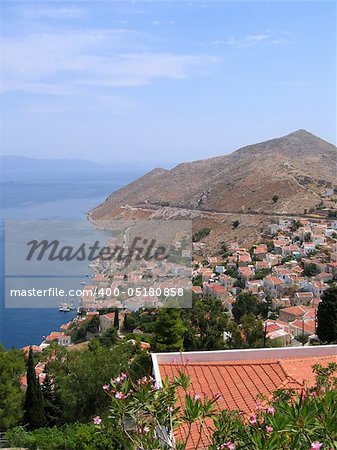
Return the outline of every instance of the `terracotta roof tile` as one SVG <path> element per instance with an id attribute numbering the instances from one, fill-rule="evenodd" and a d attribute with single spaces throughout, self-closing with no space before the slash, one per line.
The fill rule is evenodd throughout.
<path id="1" fill-rule="evenodd" d="M 208 362 L 166 363 L 159 363 L 159 369 L 162 380 L 167 376 L 170 380 L 181 372 L 188 374 L 191 379 L 191 385 L 187 391 L 192 395 L 198 394 L 204 397 L 212 398 L 220 392 L 221 397 L 216 403 L 218 410 L 226 409 L 233 410 L 240 410 L 249 415 L 255 408 L 255 403 L 259 395 L 270 398 L 275 390 L 282 387 L 301 389 L 304 382 L 314 383 L 315 376 L 311 369 L 313 365 L 319 363 L 323 365 L 333 361 L 337 363 L 337 356 L 323 356 L 298 359 L 294 358 L 276 359 L 263 359 Z M 200 435 L 198 425 L 193 423 L 186 450 L 197 448 L 207 448 L 208 442 L 204 434 Z M 184 424 L 176 430 L 176 436 L 180 441 L 187 437 L 188 427 Z M 184 390 L 178 389 L 178 404 L 182 405 L 184 401 Z M 206 424 L 211 427 L 211 420 Z"/>

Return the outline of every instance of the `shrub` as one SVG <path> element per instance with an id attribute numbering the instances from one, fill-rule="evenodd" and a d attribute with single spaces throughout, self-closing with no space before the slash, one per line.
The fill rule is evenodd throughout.
<path id="1" fill-rule="evenodd" d="M 239 411 L 217 410 L 216 405 L 219 395 L 211 399 L 197 395 L 190 388 L 190 379 L 182 372 L 170 382 L 166 379 L 161 387 L 157 386 L 152 377 L 145 377 L 133 384 L 126 374 L 122 374 L 105 387 L 111 399 L 111 409 L 109 419 L 105 421 L 96 416 L 94 420 L 103 435 L 109 433 L 118 434 L 124 449 L 185 449 L 187 444 L 192 427 L 200 435 L 195 438 L 195 444 L 189 449 L 200 450 L 199 442 L 209 441 L 208 450 L 231 449 L 278 450 L 282 449 L 307 450 L 336 448 L 337 436 L 337 380 L 333 375 L 337 368 L 337 363 L 330 363 L 327 367 L 313 366 L 313 370 L 316 374 L 316 385 L 310 388 L 305 386 L 299 391 L 284 388 L 276 391 L 271 399 L 263 398 L 257 399 L 254 411 L 248 416 Z M 172 437 L 169 431 L 181 425 L 188 432 L 180 434 L 180 442 L 177 437 L 174 445 L 167 442 Z M 181 400 L 177 406 L 177 389 Z"/>
<path id="2" fill-rule="evenodd" d="M 209 235 L 211 230 L 210 228 L 203 228 L 193 234 L 192 239 L 193 242 L 197 242 L 201 240 L 203 238 Z"/>

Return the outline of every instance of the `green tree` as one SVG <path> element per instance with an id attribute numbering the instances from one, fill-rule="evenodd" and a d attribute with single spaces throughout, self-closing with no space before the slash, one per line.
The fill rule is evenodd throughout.
<path id="1" fill-rule="evenodd" d="M 247 314 L 256 314 L 258 302 L 256 297 L 254 294 L 245 292 L 238 295 L 233 305 L 232 309 L 232 313 L 235 321 L 238 323 L 241 321 L 241 317 Z"/>
<path id="2" fill-rule="evenodd" d="M 118 330 L 119 330 L 119 324 L 120 326 L 119 319 L 119 310 L 120 309 L 116 308 L 114 318 L 114 322 L 113 326 Z"/>
<path id="3" fill-rule="evenodd" d="M 245 337 L 245 340 L 249 347 L 255 347 L 262 346 L 263 342 L 264 335 L 264 331 L 263 322 L 255 317 L 253 314 L 245 314 L 241 319 L 242 326 L 242 330 Z"/>
<path id="4" fill-rule="evenodd" d="M 14 349 L 7 351 L 0 345 L 0 430 L 6 430 L 16 425 L 21 421 L 23 414 L 23 406 L 24 394 L 20 386 L 20 380 L 25 371 L 25 365 L 23 352 Z"/>
<path id="5" fill-rule="evenodd" d="M 337 285 L 335 284 L 327 289 L 321 297 L 322 301 L 319 303 L 317 313 L 317 319 L 318 323 L 317 330 L 317 334 L 320 340 L 328 343 L 337 342 Z"/>
<path id="6" fill-rule="evenodd" d="M 114 327 L 112 327 L 107 330 L 100 336 L 98 338 L 99 341 L 103 346 L 108 348 L 111 347 L 116 344 L 116 343 L 118 339 L 118 333 L 116 328 Z"/>
<path id="7" fill-rule="evenodd" d="M 224 338 L 224 332 L 228 324 L 229 320 L 226 314 L 225 308 L 220 300 L 213 298 L 207 297 L 202 300 L 195 297 L 193 299 L 193 307 L 184 311 L 183 316 L 184 322 L 186 326 L 186 330 L 184 338 L 184 346 L 186 350 L 213 350 L 222 349 L 225 347 Z"/>
<path id="8" fill-rule="evenodd" d="M 136 379 L 148 374 L 150 369 L 148 355 L 137 346 L 126 342 L 121 342 L 110 348 L 101 345 L 98 339 L 94 338 L 87 349 L 66 351 L 62 348 L 54 349 L 53 360 L 48 363 L 48 370 L 52 379 L 61 402 L 65 422 L 88 422 L 94 415 L 105 413 L 110 398 L 103 389 L 104 385 L 122 372 L 128 372 L 131 378 Z"/>
<path id="9" fill-rule="evenodd" d="M 27 366 L 27 389 L 26 393 L 24 409 L 25 409 L 24 421 L 30 429 L 34 429 L 42 427 L 46 425 L 46 421 L 44 411 L 43 398 L 41 388 L 35 370 L 35 364 L 34 360 L 33 351 L 30 347 L 26 368 Z"/>
<path id="10" fill-rule="evenodd" d="M 47 426 L 54 426 L 62 424 L 62 410 L 60 401 L 59 397 L 55 391 L 55 387 L 49 374 L 47 369 L 46 377 L 42 385 L 42 391 L 44 406 L 44 410 Z"/>
<path id="11" fill-rule="evenodd" d="M 181 317 L 181 310 L 178 308 L 161 308 L 158 313 L 154 324 L 155 342 L 156 340 L 155 346 L 158 351 L 178 351 L 183 350 L 184 333 L 186 329 Z"/>

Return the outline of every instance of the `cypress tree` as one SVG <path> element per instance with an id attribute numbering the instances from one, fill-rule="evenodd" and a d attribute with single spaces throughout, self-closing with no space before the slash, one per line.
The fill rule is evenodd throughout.
<path id="1" fill-rule="evenodd" d="M 328 343 L 337 342 L 337 284 L 333 285 L 325 291 L 321 298 L 323 300 L 318 304 L 317 317 L 318 324 L 317 329 L 317 334 L 320 340 Z"/>
<path id="2" fill-rule="evenodd" d="M 29 429 L 34 429 L 42 427 L 46 425 L 42 393 L 38 379 L 35 370 L 35 366 L 32 347 L 30 347 L 28 358 L 26 366 L 27 370 L 27 388 L 24 407 L 25 411 L 24 419 L 24 423 L 27 424 Z"/>
<path id="3" fill-rule="evenodd" d="M 53 426 L 60 425 L 61 421 L 62 411 L 60 402 L 56 392 L 55 391 L 53 383 L 50 376 L 47 371 L 46 377 L 44 381 L 42 386 L 42 390 L 44 405 L 44 410 L 46 422 L 48 426 Z"/>
<path id="4" fill-rule="evenodd" d="M 113 325 L 118 331 L 119 329 L 119 312 L 118 307 L 115 311 L 114 319 L 114 323 Z"/>

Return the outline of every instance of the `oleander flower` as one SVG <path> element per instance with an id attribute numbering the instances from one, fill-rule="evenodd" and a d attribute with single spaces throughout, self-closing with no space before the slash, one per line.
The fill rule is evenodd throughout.
<path id="1" fill-rule="evenodd" d="M 310 450 L 320 450 L 323 445 L 323 444 L 317 441 L 314 442 L 313 443 L 312 441 Z"/>
<path id="2" fill-rule="evenodd" d="M 275 411 L 275 408 L 273 407 L 268 407 L 267 410 L 268 413 L 274 415 Z"/>
<path id="3" fill-rule="evenodd" d="M 100 425 L 102 422 L 102 420 L 100 416 L 97 416 L 93 418 L 93 423 L 96 425 Z"/>
<path id="4" fill-rule="evenodd" d="M 226 450 L 224 449 L 230 450 L 234 450 L 235 448 L 235 444 L 233 442 L 229 441 L 224 444 L 223 444 L 219 447 L 217 448 L 220 450 Z"/>
<path id="5" fill-rule="evenodd" d="M 271 433 L 273 431 L 273 427 L 267 425 L 266 427 L 266 431 L 269 433 Z"/>
<path id="6" fill-rule="evenodd" d="M 255 425 L 257 422 L 257 418 L 255 414 L 252 414 L 249 419 L 249 421 L 251 425 Z"/>
<path id="7" fill-rule="evenodd" d="M 123 400 L 125 397 L 124 393 L 122 392 L 116 392 L 115 397 L 115 398 L 119 400 Z"/>

